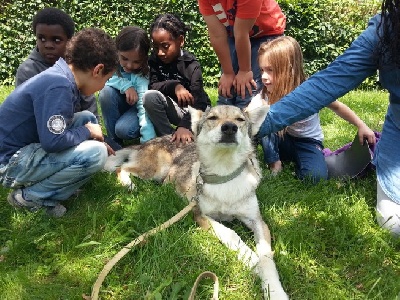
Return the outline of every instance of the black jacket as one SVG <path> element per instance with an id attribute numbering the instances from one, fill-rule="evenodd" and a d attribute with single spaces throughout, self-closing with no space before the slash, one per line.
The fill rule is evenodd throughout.
<path id="1" fill-rule="evenodd" d="M 164 64 L 153 52 L 149 58 L 150 76 L 149 89 L 158 90 L 166 96 L 170 97 L 177 103 L 178 103 L 175 91 L 176 85 L 181 84 L 194 96 L 194 102 L 193 107 L 203 111 L 209 106 L 211 106 L 211 102 L 203 87 L 202 73 L 200 65 L 194 55 L 187 51 L 183 50 L 183 54 L 175 61 L 169 64 Z M 178 126 L 191 129 L 190 114 L 186 113 Z"/>

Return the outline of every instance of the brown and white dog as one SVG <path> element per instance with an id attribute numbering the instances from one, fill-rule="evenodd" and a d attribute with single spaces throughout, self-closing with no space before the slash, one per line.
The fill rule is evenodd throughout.
<path id="1" fill-rule="evenodd" d="M 265 298 L 281 300 L 289 298 L 283 289 L 273 258 L 270 233 L 268 227 L 261 216 L 256 195 L 256 190 L 261 178 L 261 174 L 252 143 L 252 137 L 258 130 L 268 111 L 268 105 L 245 112 L 233 106 L 217 106 L 209 109 L 204 112 L 190 108 L 192 127 L 196 142 L 180 146 L 176 145 L 170 141 L 170 136 L 160 137 L 143 144 L 133 146 L 117 151 L 115 156 L 110 156 L 105 166 L 105 170 L 110 171 L 117 170 L 118 178 L 123 185 L 132 188 L 130 174 L 145 179 L 152 179 L 163 183 L 172 182 L 175 186 L 177 192 L 190 200 L 195 199 L 198 204 L 194 211 L 196 220 L 204 229 L 211 225 L 216 236 L 229 248 L 238 251 L 238 257 L 258 274 L 261 279 Z M 235 232 L 218 221 L 232 220 L 234 218 L 239 219 L 254 232 L 256 243 L 256 252 L 252 251 Z"/>

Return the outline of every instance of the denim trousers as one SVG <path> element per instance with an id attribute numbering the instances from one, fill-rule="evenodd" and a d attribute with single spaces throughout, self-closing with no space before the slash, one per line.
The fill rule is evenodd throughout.
<path id="1" fill-rule="evenodd" d="M 276 133 L 261 138 L 261 143 L 263 150 L 265 163 L 269 164 L 280 160 L 283 162 L 295 162 L 295 171 L 298 178 L 303 179 L 311 180 L 311 182 L 316 183 L 323 179 L 325 181 L 328 177 L 328 170 L 322 150 L 323 150 L 323 145 L 321 141 L 310 138 L 300 138 L 294 137 L 288 134 L 285 134 L 281 137 Z"/>
<path id="2" fill-rule="evenodd" d="M 237 107 L 242 108 L 246 107 L 254 96 L 260 92 L 263 86 L 261 78 L 261 73 L 258 62 L 258 51 L 261 44 L 279 36 L 265 36 L 260 38 L 250 39 L 251 47 L 251 69 L 253 73 L 253 78 L 257 85 L 257 89 L 253 87 L 251 95 L 246 88 L 246 95 L 244 99 L 233 90 L 231 91 L 233 98 L 226 98 L 220 95 L 218 96 L 217 105 L 233 105 Z M 230 51 L 232 66 L 236 75 L 239 70 L 239 68 L 235 43 L 235 39 L 229 36 L 228 41 Z"/>
<path id="3" fill-rule="evenodd" d="M 122 140 L 131 140 L 140 137 L 140 128 L 138 116 L 138 111 L 136 105 L 131 106 L 127 103 L 125 94 L 121 94 L 117 89 L 106 85 L 99 93 L 99 101 L 104 122 L 108 137 L 119 144 L 122 144 Z"/>
<path id="4" fill-rule="evenodd" d="M 24 199 L 32 201 L 40 206 L 55 206 L 59 202 L 67 199 L 80 187 L 88 181 L 91 176 L 102 169 L 106 161 L 108 155 L 106 146 L 101 142 L 93 140 L 87 140 L 75 146 L 60 152 L 54 153 L 48 153 L 41 147 L 40 143 L 35 143 L 27 145 L 16 152 L 9 161 L 7 165 L 0 165 L 0 180 L 5 187 L 14 189 L 21 188 L 23 193 Z M 88 111 L 83 111 L 76 113 L 70 128 L 80 126 L 88 122 L 97 123 L 95 115 Z"/>

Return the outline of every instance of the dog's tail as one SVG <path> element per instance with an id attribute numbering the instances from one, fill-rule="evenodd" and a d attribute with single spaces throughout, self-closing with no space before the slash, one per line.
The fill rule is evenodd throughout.
<path id="1" fill-rule="evenodd" d="M 115 155 L 111 155 L 108 157 L 106 162 L 103 168 L 106 171 L 112 172 L 116 170 L 119 167 L 126 161 L 128 160 L 129 156 L 134 150 L 133 150 L 129 148 L 125 148 L 115 152 Z"/>

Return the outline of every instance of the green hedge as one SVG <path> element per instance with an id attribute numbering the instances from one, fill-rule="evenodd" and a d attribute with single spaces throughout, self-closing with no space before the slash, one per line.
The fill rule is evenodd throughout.
<path id="1" fill-rule="evenodd" d="M 29 54 L 35 43 L 35 38 L 31 29 L 31 20 L 36 11 L 44 7 L 51 6 L 59 7 L 71 15 L 75 22 L 78 30 L 84 27 L 95 26 L 102 28 L 114 37 L 123 26 L 136 25 L 146 29 L 157 14 L 165 12 L 177 13 L 191 28 L 186 43 L 186 48 L 197 56 L 202 66 L 206 84 L 210 86 L 217 84 L 219 69 L 217 59 L 209 43 L 206 28 L 201 16 L 198 11 L 197 0 L 156 0 L 146 1 L 138 0 L 133 2 L 124 0 L 34 0 L 30 1 L 22 0 L 4 0 L 0 12 L 0 83 L 5 84 L 13 84 L 16 70 L 18 66 Z M 287 17 L 288 22 L 286 35 L 290 35 L 297 39 L 303 48 L 306 64 L 307 73 L 311 74 L 324 67 L 346 48 L 353 39 L 365 28 L 367 19 L 378 11 L 380 0 L 305 0 L 301 1 L 287 0 L 278 0 Z M 374 86 L 374 79 L 366 83 L 369 88 Z"/>

